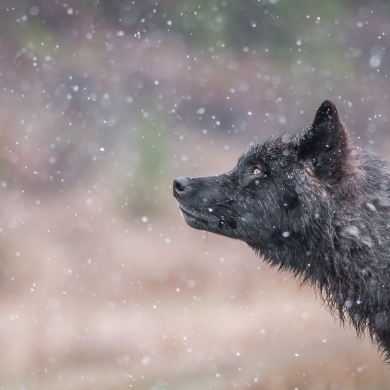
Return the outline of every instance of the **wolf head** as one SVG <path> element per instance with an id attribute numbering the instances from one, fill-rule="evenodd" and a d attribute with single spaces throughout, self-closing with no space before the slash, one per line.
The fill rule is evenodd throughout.
<path id="1" fill-rule="evenodd" d="M 318 109 L 313 122 L 300 134 L 284 136 L 251 146 L 248 151 L 241 156 L 235 168 L 224 174 L 206 177 L 189 178 L 181 177 L 176 179 L 173 184 L 173 192 L 185 221 L 192 227 L 244 241 L 268 259 L 280 264 L 291 265 L 295 250 L 302 254 L 302 249 L 309 254 L 318 249 L 318 245 L 332 245 L 331 239 L 332 233 L 331 217 L 340 192 L 337 188 L 345 188 L 339 184 L 350 175 L 351 165 L 352 145 L 344 128 L 339 119 L 335 104 L 331 101 L 326 99 Z"/>
<path id="2" fill-rule="evenodd" d="M 363 152 L 354 147 L 339 119 L 335 105 L 328 99 L 319 108 L 312 123 L 300 134 L 285 136 L 254 145 L 240 158 L 235 168 L 229 172 L 215 176 L 195 178 L 179 178 L 174 181 L 173 190 L 185 221 L 192 227 L 239 239 L 249 244 L 271 264 L 290 271 L 304 283 L 310 283 L 319 291 L 326 304 L 343 321 L 347 320 L 354 325 L 360 335 L 368 328 L 371 339 L 376 342 L 383 353 L 386 361 L 390 363 L 390 246 L 389 242 L 390 220 L 390 164 L 374 154 Z"/>

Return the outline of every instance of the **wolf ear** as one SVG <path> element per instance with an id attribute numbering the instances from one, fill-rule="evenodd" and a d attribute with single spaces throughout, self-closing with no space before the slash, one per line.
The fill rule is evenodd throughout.
<path id="1" fill-rule="evenodd" d="M 318 109 L 313 122 L 303 134 L 298 142 L 299 157 L 303 159 L 311 159 L 316 172 L 319 175 L 324 174 L 327 176 L 334 176 L 342 173 L 341 167 L 347 153 L 348 136 L 342 124 L 339 119 L 335 104 L 330 100 L 325 100 Z"/>

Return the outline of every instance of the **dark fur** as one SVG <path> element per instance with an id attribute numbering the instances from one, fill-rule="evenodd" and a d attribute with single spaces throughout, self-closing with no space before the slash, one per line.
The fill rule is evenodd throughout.
<path id="1" fill-rule="evenodd" d="M 174 195 L 178 201 L 184 219 L 192 227 L 244 241 L 270 264 L 291 272 L 303 282 L 313 285 L 320 293 L 329 308 L 339 316 L 341 320 L 351 322 L 360 336 L 367 330 L 373 341 L 377 343 L 386 361 L 390 361 L 390 164 L 374 154 L 364 152 L 355 147 L 339 119 L 334 103 L 328 99 L 319 108 L 312 124 L 300 134 L 269 140 L 253 146 L 240 158 L 236 167 L 228 173 L 214 176 L 195 178 L 177 178 L 174 183 Z"/>

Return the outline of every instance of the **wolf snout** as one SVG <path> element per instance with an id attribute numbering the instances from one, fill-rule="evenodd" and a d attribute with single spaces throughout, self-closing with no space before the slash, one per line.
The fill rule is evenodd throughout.
<path id="1" fill-rule="evenodd" d="M 191 189 L 190 182 L 189 178 L 183 177 L 178 177 L 180 178 L 176 178 L 173 183 L 173 195 L 177 198 L 183 196 L 184 193 L 189 191 Z"/>

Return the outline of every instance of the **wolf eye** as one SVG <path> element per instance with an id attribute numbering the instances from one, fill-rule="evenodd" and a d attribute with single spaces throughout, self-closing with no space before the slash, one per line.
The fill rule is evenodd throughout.
<path id="1" fill-rule="evenodd" d="M 253 174 L 253 175 L 257 175 L 262 173 L 262 172 L 257 166 L 255 169 L 254 167 Z"/>

